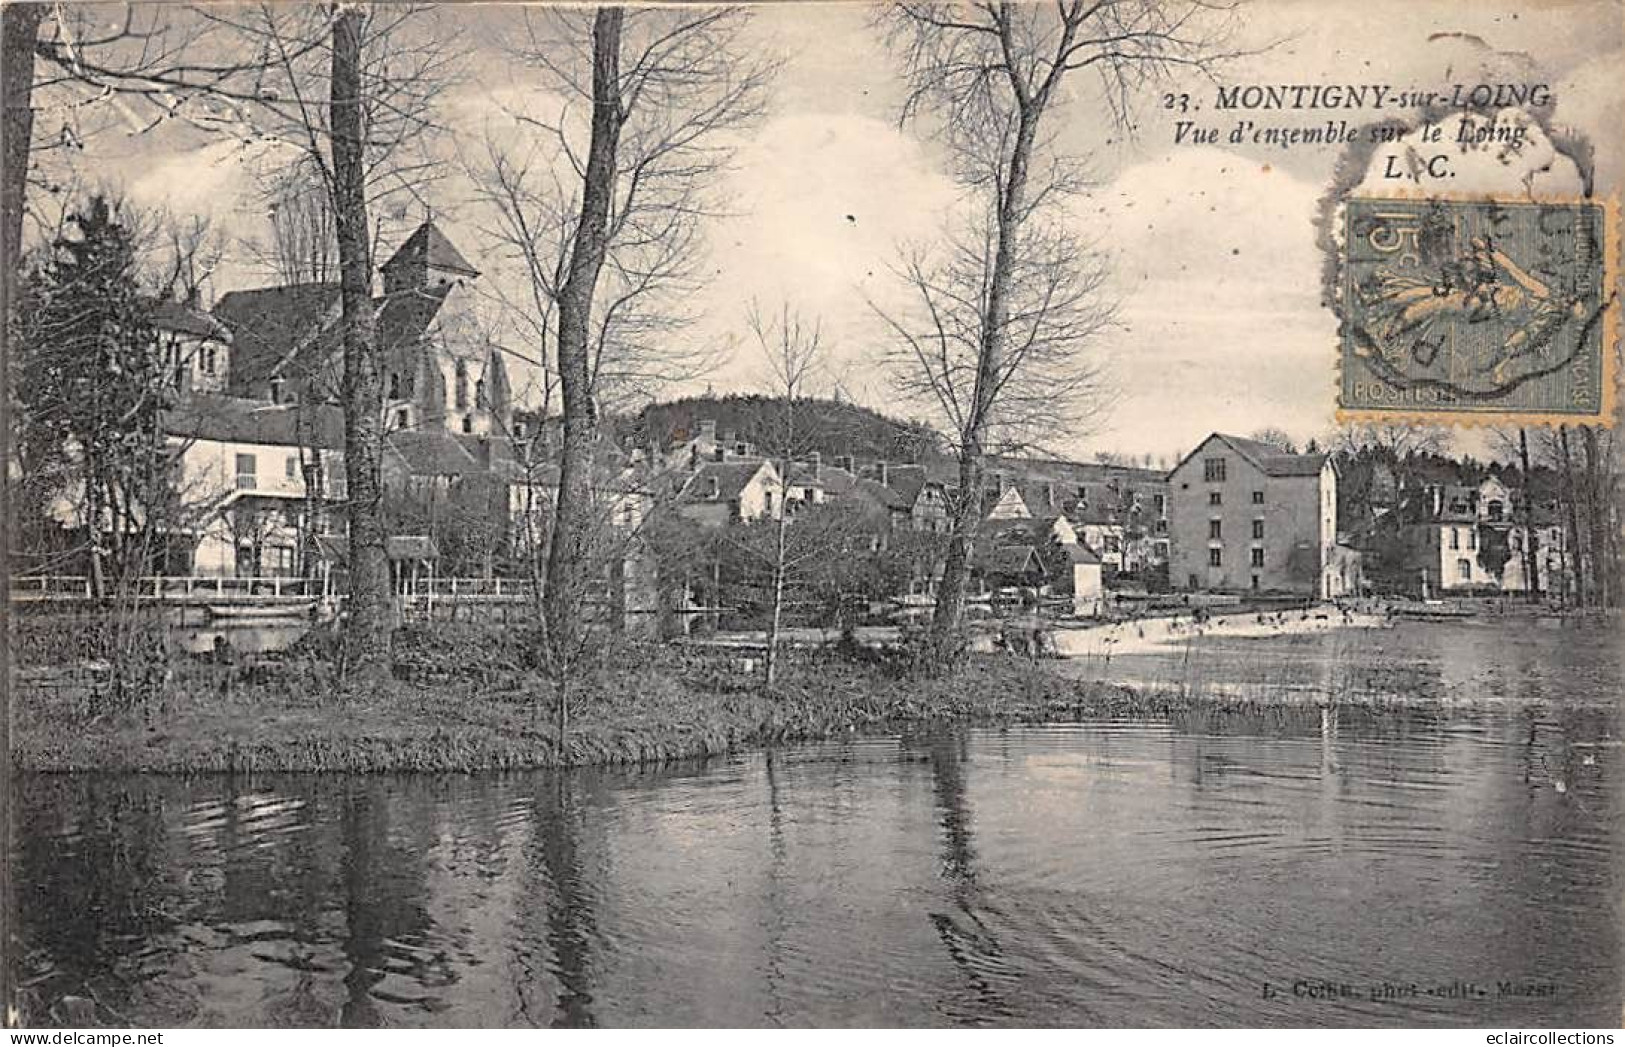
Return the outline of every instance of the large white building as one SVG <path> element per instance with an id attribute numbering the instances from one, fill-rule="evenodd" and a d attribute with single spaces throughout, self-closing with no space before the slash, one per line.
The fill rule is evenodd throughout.
<path id="1" fill-rule="evenodd" d="M 1293 454 L 1259 441 L 1214 432 L 1169 473 L 1170 582 L 1176 589 L 1291 594 L 1327 599 L 1358 590 L 1358 571 L 1349 569 L 1352 558 L 1337 543 L 1337 475 L 1328 454 Z"/>

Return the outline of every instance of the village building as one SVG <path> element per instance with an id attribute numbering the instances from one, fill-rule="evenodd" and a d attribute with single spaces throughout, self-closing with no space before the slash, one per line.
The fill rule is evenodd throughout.
<path id="1" fill-rule="evenodd" d="M 278 404 L 198 393 L 165 410 L 162 422 L 168 444 L 177 461 L 177 488 L 181 509 L 170 527 L 163 573 L 207 577 L 294 577 L 306 572 L 318 538 L 343 531 L 338 508 L 346 498 L 342 415 L 335 406 Z"/>
<path id="2" fill-rule="evenodd" d="M 682 517 L 708 527 L 721 527 L 732 523 L 749 522 L 765 518 L 778 519 L 783 510 L 783 483 L 775 466 L 764 458 L 744 461 L 701 461 L 680 481 L 675 500 L 676 510 Z"/>
<path id="3" fill-rule="evenodd" d="M 432 221 L 425 221 L 381 268 L 384 293 L 374 299 L 377 345 L 387 428 L 393 431 L 440 429 L 470 435 L 507 435 L 513 407 L 502 348 L 485 333 L 471 285 L 480 275 Z M 266 287 L 228 292 L 217 301 L 212 314 L 229 332 L 232 357 L 226 390 L 239 397 L 267 400 L 337 401 L 342 385 L 341 299 L 337 282 Z"/>
<path id="4" fill-rule="evenodd" d="M 1339 551 L 1337 528 L 1337 474 L 1327 454 L 1294 454 L 1256 440 L 1213 433 L 1169 473 L 1170 580 L 1177 589 L 1287 594 L 1329 599 L 1359 591 L 1353 550 Z"/>
<path id="5" fill-rule="evenodd" d="M 1095 616 L 1101 612 L 1104 598 L 1100 557 L 1078 541 L 1078 536 L 1064 515 L 1031 516 L 1001 501 L 1005 513 L 983 520 L 972 546 L 971 564 L 976 591 L 993 592 L 1014 588 L 1029 591 L 1039 596 L 1059 595 L 1071 598 L 1070 612 L 1077 616 Z"/>
<path id="6" fill-rule="evenodd" d="M 1484 592 L 1560 592 L 1565 584 L 1566 532 L 1554 511 L 1548 506 L 1530 506 L 1527 522 L 1517 496 L 1500 478 L 1490 476 L 1477 485 L 1430 484 L 1421 489 L 1419 501 L 1403 508 L 1401 540 L 1406 554 L 1411 591 L 1426 598 L 1453 593 Z M 1532 548 L 1535 567 L 1532 587 L 1528 562 Z"/>
<path id="7" fill-rule="evenodd" d="M 1164 582 L 1170 551 L 1166 475 L 1155 470 L 1111 463 L 1087 463 L 1050 459 L 991 458 L 989 490 L 1006 499 L 1009 488 L 1017 489 L 1023 502 L 1033 514 L 1063 512 L 1076 530 L 1081 542 L 1099 555 L 1107 585 L 1159 585 Z"/>
<path id="8" fill-rule="evenodd" d="M 195 293 L 186 300 L 157 299 L 150 302 L 151 317 L 157 338 L 159 356 L 165 379 L 171 388 L 180 393 L 220 393 L 226 390 L 231 363 L 232 331 L 218 319 L 199 308 Z"/>

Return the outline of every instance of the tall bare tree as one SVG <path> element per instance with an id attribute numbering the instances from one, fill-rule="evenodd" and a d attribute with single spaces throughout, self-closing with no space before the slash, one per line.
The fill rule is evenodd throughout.
<path id="1" fill-rule="evenodd" d="M 340 400 L 344 409 L 346 505 L 349 527 L 349 591 L 346 612 L 345 659 L 346 669 L 364 678 L 387 673 L 392 618 L 382 512 L 381 460 L 384 425 L 372 280 L 376 214 L 414 200 L 427 210 L 427 188 L 445 167 L 431 145 L 440 129 L 435 101 L 456 75 L 460 54 L 458 35 L 431 7 L 357 4 L 285 5 L 268 3 L 246 8 L 201 8 L 199 13 L 210 25 L 228 33 L 237 50 L 260 54 L 252 122 L 258 137 L 273 144 L 299 174 L 321 187 L 332 222 L 340 288 L 343 359 Z"/>
<path id="2" fill-rule="evenodd" d="M 764 430 L 757 434 L 759 444 L 772 459 L 780 479 L 769 557 L 769 611 L 763 683 L 770 693 L 777 683 L 779 652 L 787 588 L 798 567 L 815 553 L 809 549 L 794 550 L 790 540 L 795 512 L 789 497 L 795 463 L 815 447 L 813 427 L 799 411 L 823 352 L 820 324 L 806 321 L 785 303 L 776 317 L 767 317 L 754 302 L 748 312 L 749 325 L 766 364 L 777 402 Z"/>
<path id="3" fill-rule="evenodd" d="M 966 199 L 960 223 L 935 257 L 915 251 L 899 267 L 914 307 L 883 312 L 898 342 L 891 361 L 901 392 L 934 408 L 951 429 L 960 466 L 958 491 L 950 506 L 951 530 L 930 640 L 939 659 L 955 659 L 962 650 L 961 627 L 969 552 L 981 509 L 983 455 L 1012 449 L 1086 418 L 1103 388 L 1081 350 L 1110 321 L 1110 305 L 1102 299 L 1104 269 L 1076 236 L 1064 202 L 1084 185 L 1080 164 L 1057 149 L 1056 126 L 1071 74 L 1089 70 L 1099 75 L 1105 120 L 1123 127 L 1140 86 L 1182 66 L 1207 71 L 1219 58 L 1227 8 L 1204 0 L 1063 0 L 1054 4 L 997 3 L 897 4 L 880 16 L 908 84 L 902 120 L 921 124 L 942 140 Z"/>
<path id="4" fill-rule="evenodd" d="M 524 116 L 523 121 L 556 143 L 555 156 L 566 165 L 564 197 L 542 190 L 553 210 L 535 207 L 529 189 L 517 190 L 526 167 L 493 159 L 485 198 L 496 206 L 500 239 L 517 246 L 526 260 L 535 318 L 544 342 L 550 316 L 562 422 L 559 496 L 549 548 L 544 603 L 549 656 L 562 674 L 564 653 L 580 649 L 592 513 L 591 468 L 601 400 L 646 380 L 655 345 L 673 321 L 670 306 L 651 308 L 658 294 L 691 279 L 698 221 L 713 212 L 717 178 L 731 153 L 719 133 L 758 112 L 771 63 L 748 56 L 740 35 L 748 14 L 737 8 L 676 9 L 603 7 L 593 11 L 527 10 L 520 58 L 547 72 L 567 104 L 556 120 Z M 591 106 L 584 122 L 576 103 Z"/>

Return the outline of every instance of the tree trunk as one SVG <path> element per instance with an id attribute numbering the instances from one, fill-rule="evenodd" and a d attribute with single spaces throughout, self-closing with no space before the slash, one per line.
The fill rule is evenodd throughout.
<path id="1" fill-rule="evenodd" d="M 388 671 L 391 612 L 381 504 L 382 399 L 377 367 L 368 221 L 366 198 L 365 135 L 362 96 L 362 33 L 366 15 L 360 7 L 341 7 L 334 21 L 330 90 L 333 167 L 333 199 L 340 261 L 341 321 L 343 352 L 343 400 L 349 533 L 350 585 L 345 636 L 346 668 L 374 678 Z"/>
<path id="2" fill-rule="evenodd" d="M 1024 215 L 1029 162 L 1035 138 L 1038 110 L 1023 108 L 997 212 L 996 247 L 982 319 L 976 379 L 969 416 L 960 437 L 960 504 L 952 526 L 931 633 L 932 652 L 938 660 L 957 659 L 962 652 L 961 631 L 970 552 L 981 511 L 980 476 L 989 417 L 997 394 L 1009 308 L 1008 297 L 1016 242 Z"/>
<path id="3" fill-rule="evenodd" d="M 12 435 L 10 359 L 12 354 L 10 317 L 17 296 L 27 172 L 32 130 L 33 50 L 45 7 L 35 3 L 9 3 L 0 8 L 0 49 L 0 140 L 4 140 L 0 158 L 0 278 L 0 413 L 0 434 L 9 442 Z M 10 459 L 0 465 L 0 532 L 6 536 L 0 543 L 0 607 L 10 608 L 10 545 L 17 532 L 13 525 Z M 0 860 L 0 956 L 12 957 L 13 901 L 9 861 Z M 14 1004 L 13 964 L 0 960 L 0 1024 Z M 11 791 L 8 787 L 0 798 L 0 848 L 11 855 Z M 0 721 L 0 752 L 11 753 L 11 689 L 7 686 Z M 0 636 L 0 680 L 10 681 L 9 631 Z"/>
<path id="4" fill-rule="evenodd" d="M 1608 556 L 1606 501 L 1603 490 L 1596 428 L 1584 425 L 1581 429 L 1584 457 L 1587 533 L 1594 588 L 1598 605 L 1605 608 L 1616 604 L 1616 566 Z"/>
<path id="5" fill-rule="evenodd" d="M 1587 580 L 1588 576 L 1580 534 L 1576 502 L 1576 493 L 1566 425 L 1558 428 L 1562 476 L 1567 525 L 1567 560 L 1572 568 L 1577 606 L 1590 607 L 1591 601 Z"/>
<path id="6" fill-rule="evenodd" d="M 606 7 L 596 11 L 593 30 L 592 121 L 580 216 L 574 237 L 568 271 L 560 291 L 557 353 L 563 413 L 563 438 L 560 459 L 559 499 L 548 556 L 544 609 L 549 663 L 554 674 L 567 673 L 582 640 L 592 521 L 591 465 L 596 423 L 590 375 L 589 326 L 597 282 L 606 254 L 608 217 L 617 177 L 617 152 L 622 120 L 619 92 L 622 8 Z"/>
<path id="7" fill-rule="evenodd" d="M 1525 579 L 1525 599 L 1532 603 L 1538 599 L 1539 576 L 1538 569 L 1539 564 L 1535 531 L 1533 524 L 1532 499 L 1530 486 L 1532 478 L 1526 428 L 1519 427 L 1519 446 L 1522 490 L 1520 500 L 1520 506 L 1524 531 L 1523 554 Z"/>
<path id="8" fill-rule="evenodd" d="M 788 489 L 788 482 L 782 485 L 780 499 L 780 514 L 777 524 L 770 623 L 766 640 L 764 687 L 771 694 L 777 682 L 779 634 L 781 630 L 787 555 L 787 529 L 789 522 L 784 496 Z M 789 458 L 781 462 L 784 478 L 789 477 Z"/>

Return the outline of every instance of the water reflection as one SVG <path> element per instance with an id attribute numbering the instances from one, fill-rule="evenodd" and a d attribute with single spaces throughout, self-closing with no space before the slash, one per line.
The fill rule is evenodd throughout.
<path id="1" fill-rule="evenodd" d="M 93 998 L 103 1019 L 170 1025 L 453 1026 L 1007 1024 L 1061 1025 L 1607 1024 L 1620 1010 L 1620 750 L 1614 710 L 1579 707 L 1459 715 L 1376 716 L 1346 709 L 1199 722 L 940 732 L 784 750 L 678 769 L 477 777 L 198 779 L 32 777 L 22 781 L 18 799 L 24 983 L 38 1014 L 66 995 Z M 1322 982 L 1350 988 L 1352 996 L 1310 997 L 1293 989 Z M 1486 996 L 1427 995 L 1459 983 L 1485 989 Z"/>

